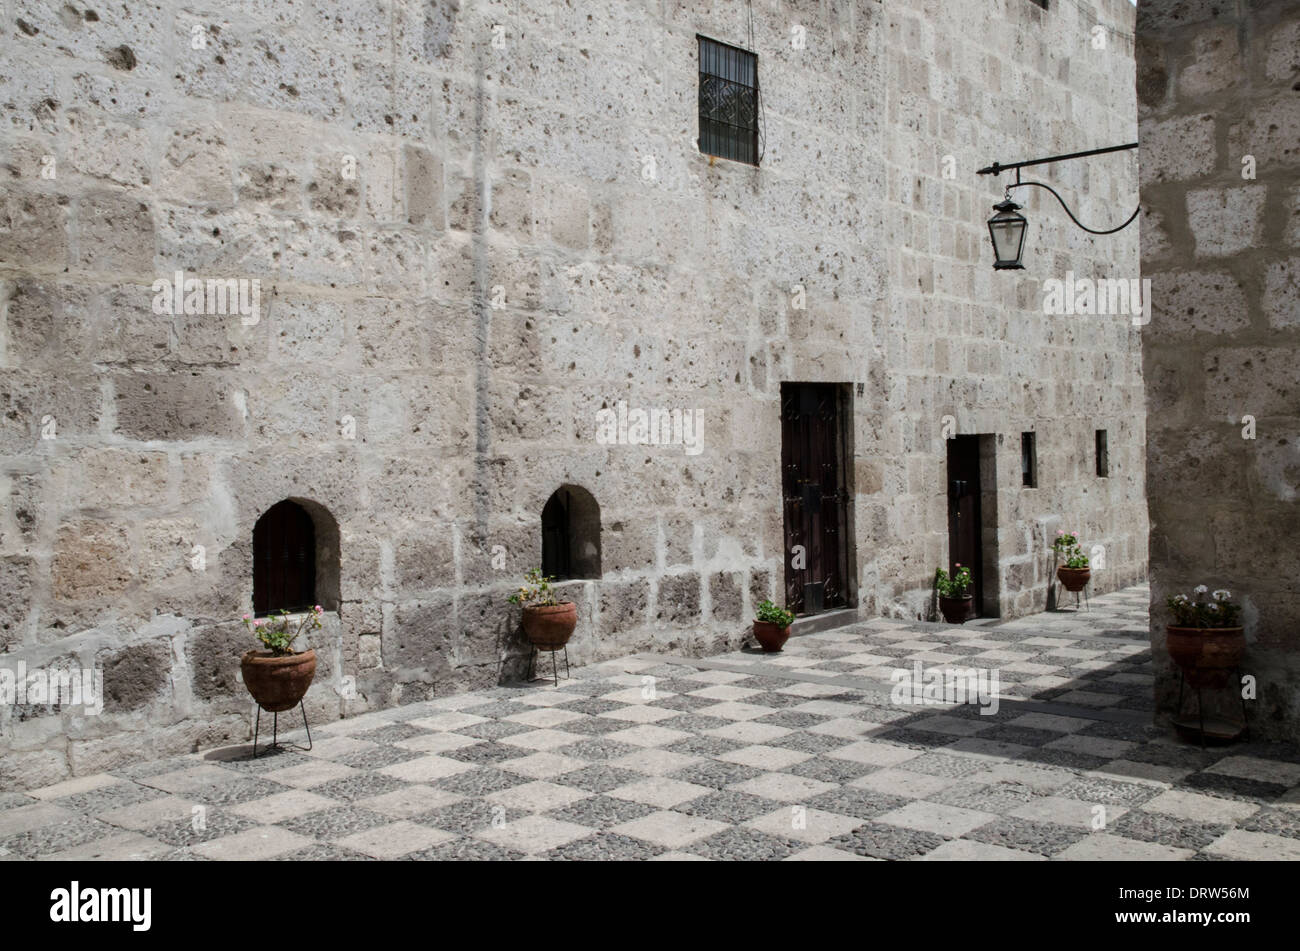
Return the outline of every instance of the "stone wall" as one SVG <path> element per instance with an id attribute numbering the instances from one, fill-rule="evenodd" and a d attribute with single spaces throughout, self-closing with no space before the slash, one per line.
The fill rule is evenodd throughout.
<path id="1" fill-rule="evenodd" d="M 931 2 L 436 0 L 96 4 L 0 0 L 0 175 L 0 499 L 1 651 L 31 667 L 101 666 L 109 699 L 98 717 L 34 706 L 0 711 L 0 782 L 39 785 L 127 760 L 247 738 L 253 709 L 239 682 L 238 655 L 253 644 L 238 619 L 252 606 L 252 527 L 280 499 L 304 500 L 326 545 L 313 717 L 333 717 L 491 683 L 519 666 L 520 647 L 505 596 L 541 555 L 540 510 L 562 484 L 587 488 L 601 506 L 601 578 L 565 586 L 580 608 L 574 662 L 644 650 L 705 653 L 738 644 L 757 601 L 779 593 L 783 573 L 779 401 L 781 381 L 836 381 L 854 386 L 856 598 L 862 614 L 927 614 L 933 568 L 946 561 L 944 415 L 963 433 L 996 433 L 998 609 L 1008 616 L 1045 607 L 1053 530 L 1071 526 L 1108 552 L 1098 591 L 1132 582 L 1145 572 L 1141 391 L 1135 332 L 1127 318 L 1042 314 L 1044 279 L 1136 274 L 1136 235 L 1090 240 L 1040 197 L 1030 195 L 1028 271 L 994 274 L 984 224 L 1000 188 L 973 171 L 984 164 L 1124 141 L 1134 136 L 1132 10 L 1128 3 Z M 696 150 L 697 33 L 758 50 L 766 146 L 760 169 L 707 158 Z M 599 445 L 597 413 L 617 405 L 701 412 L 703 447 Z M 153 284 L 180 271 L 188 278 L 260 281 L 258 314 L 155 314 Z M 1105 219 L 1133 199 L 1131 155 L 1050 170 L 1086 219 Z M 1019 432 L 1038 432 L 1041 488 L 1019 490 Z M 1091 475 L 1092 429 L 1111 431 L 1111 478 Z"/>
<path id="2" fill-rule="evenodd" d="M 1093 591 L 1114 590 L 1145 578 L 1147 547 L 1143 452 L 1145 438 L 1139 342 L 1141 316 L 1044 314 L 1046 281 L 1136 279 L 1139 273 L 1137 228 L 1098 238 L 1076 229 L 1050 195 L 1038 188 L 1013 192 L 1029 221 L 1023 271 L 994 272 L 986 223 L 1011 176 L 975 176 L 978 168 L 1136 141 L 1133 101 L 1133 7 L 1126 2 L 1049 3 L 1046 12 L 1030 0 L 992 3 L 893 3 L 884 5 L 887 75 L 879 176 L 884 233 L 902 239 L 889 242 L 887 306 L 871 315 L 870 360 L 852 354 L 858 373 L 866 373 L 869 396 L 858 417 L 858 538 L 865 604 L 883 613 L 914 617 L 926 613 L 934 567 L 948 562 L 944 416 L 958 433 L 996 433 L 996 548 L 998 613 L 1011 617 L 1045 609 L 1054 575 L 1050 544 L 1058 530 L 1076 530 L 1086 550 L 1103 556 L 1105 567 L 1094 571 Z M 1137 204 L 1135 154 L 1123 153 L 1028 169 L 1025 176 L 1057 187 L 1084 223 L 1099 230 L 1122 222 Z M 1020 434 L 1035 431 L 1040 481 L 1034 490 L 1020 487 Z M 1097 479 L 1093 461 L 1094 432 L 1108 430 L 1111 475 Z"/>
<path id="3" fill-rule="evenodd" d="M 1243 606 L 1248 650 L 1245 671 L 1257 678 L 1258 699 L 1251 709 L 1252 727 L 1265 735 L 1294 738 L 1300 728 L 1300 612 L 1288 568 L 1290 543 L 1298 526 L 1297 485 L 1300 481 L 1300 380 L 1296 356 L 1300 341 L 1300 8 L 1294 2 L 1145 3 L 1140 9 L 1138 83 L 1142 149 L 1143 270 L 1152 281 L 1155 307 L 1143 340 L 1148 406 L 1148 489 L 1151 517 L 1152 643 L 1160 665 L 1156 694 L 1166 714 L 1176 705 L 1178 676 L 1165 653 L 1166 597 L 1201 584 L 1228 589 Z"/>

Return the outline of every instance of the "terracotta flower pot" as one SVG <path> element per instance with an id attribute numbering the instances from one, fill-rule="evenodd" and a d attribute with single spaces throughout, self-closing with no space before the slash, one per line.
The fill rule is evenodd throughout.
<path id="1" fill-rule="evenodd" d="M 1231 671 L 1239 665 L 1246 648 L 1243 628 L 1191 628 L 1167 626 L 1167 646 L 1171 659 L 1182 671 L 1189 685 L 1204 688 L 1221 688 L 1227 684 Z"/>
<path id="2" fill-rule="evenodd" d="M 764 652 L 780 652 L 790 635 L 790 625 L 783 627 L 774 622 L 769 622 L 754 620 L 753 625 L 753 633 Z"/>
<path id="3" fill-rule="evenodd" d="M 1089 581 L 1091 576 L 1090 568 L 1070 568 L 1063 566 L 1057 568 L 1057 576 L 1064 588 L 1068 591 L 1074 593 L 1082 591 Z"/>
<path id="4" fill-rule="evenodd" d="M 314 648 L 301 652 L 279 656 L 263 650 L 249 650 L 241 657 L 241 668 L 244 684 L 257 703 L 269 713 L 286 712 L 299 704 L 313 681 L 317 660 Z"/>
<path id="5" fill-rule="evenodd" d="M 940 611 L 946 622 L 960 624 L 971 617 L 973 613 L 973 595 L 958 598 L 939 596 L 939 603 Z"/>
<path id="6" fill-rule="evenodd" d="M 554 650 L 564 647 L 575 629 L 577 620 L 576 606 L 575 602 L 563 602 L 556 605 L 546 606 L 532 605 L 523 607 L 523 628 L 528 640 L 537 648 L 543 650 Z"/>

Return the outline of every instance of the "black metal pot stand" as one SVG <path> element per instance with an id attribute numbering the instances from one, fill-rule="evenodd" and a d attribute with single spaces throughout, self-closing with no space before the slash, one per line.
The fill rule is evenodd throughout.
<path id="1" fill-rule="evenodd" d="M 548 650 L 552 656 L 554 685 L 558 686 L 558 668 L 555 655 L 560 651 L 564 652 L 566 671 L 566 679 L 570 678 L 570 670 L 566 644 L 555 648 L 543 648 L 533 645 L 530 661 L 529 680 L 536 680 L 536 661 L 540 650 Z"/>
<path id="2" fill-rule="evenodd" d="M 308 745 L 305 747 L 291 743 L 286 745 L 278 743 L 278 712 L 273 712 L 273 743 L 264 748 L 261 755 L 265 755 L 272 751 L 281 751 L 292 749 L 306 752 L 312 750 L 312 743 L 309 725 L 305 710 L 305 702 L 301 699 L 299 704 L 302 714 L 307 735 Z M 257 703 L 257 712 L 255 720 L 255 733 L 252 754 L 251 758 L 258 758 L 257 744 L 260 727 L 260 714 L 263 708 Z"/>
<path id="3" fill-rule="evenodd" d="M 1199 738 L 1201 747 L 1205 748 L 1207 735 L 1230 743 L 1240 738 L 1249 739 L 1250 734 L 1245 697 L 1241 693 L 1241 668 L 1233 668 L 1233 676 L 1223 688 L 1211 687 L 1212 690 L 1233 689 L 1237 691 L 1241 709 L 1241 721 L 1240 725 L 1221 720 L 1222 724 L 1237 728 L 1236 732 L 1231 734 L 1223 730 L 1207 732 L 1203 702 L 1203 687 L 1193 687 L 1197 701 L 1197 713 L 1195 725 L 1191 722 L 1191 717 L 1183 717 L 1183 701 L 1184 691 L 1187 681 L 1184 671 L 1179 667 L 1180 683 L 1178 703 L 1173 721 L 1175 727 L 1191 733 L 1196 733 Z"/>

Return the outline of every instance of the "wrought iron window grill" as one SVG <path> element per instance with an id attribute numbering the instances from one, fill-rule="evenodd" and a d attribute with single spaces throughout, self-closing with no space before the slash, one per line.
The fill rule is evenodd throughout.
<path id="1" fill-rule="evenodd" d="M 757 166 L 760 162 L 760 96 L 757 68 L 757 53 L 697 35 L 699 46 L 699 149 L 704 154 Z"/>

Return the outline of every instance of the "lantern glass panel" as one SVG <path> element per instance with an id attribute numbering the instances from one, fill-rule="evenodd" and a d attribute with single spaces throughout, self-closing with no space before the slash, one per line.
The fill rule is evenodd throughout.
<path id="1" fill-rule="evenodd" d="M 995 267 L 1006 268 L 1019 268 L 1027 223 L 1023 217 L 1008 209 L 1000 209 L 998 214 L 988 221 L 995 254 Z"/>

